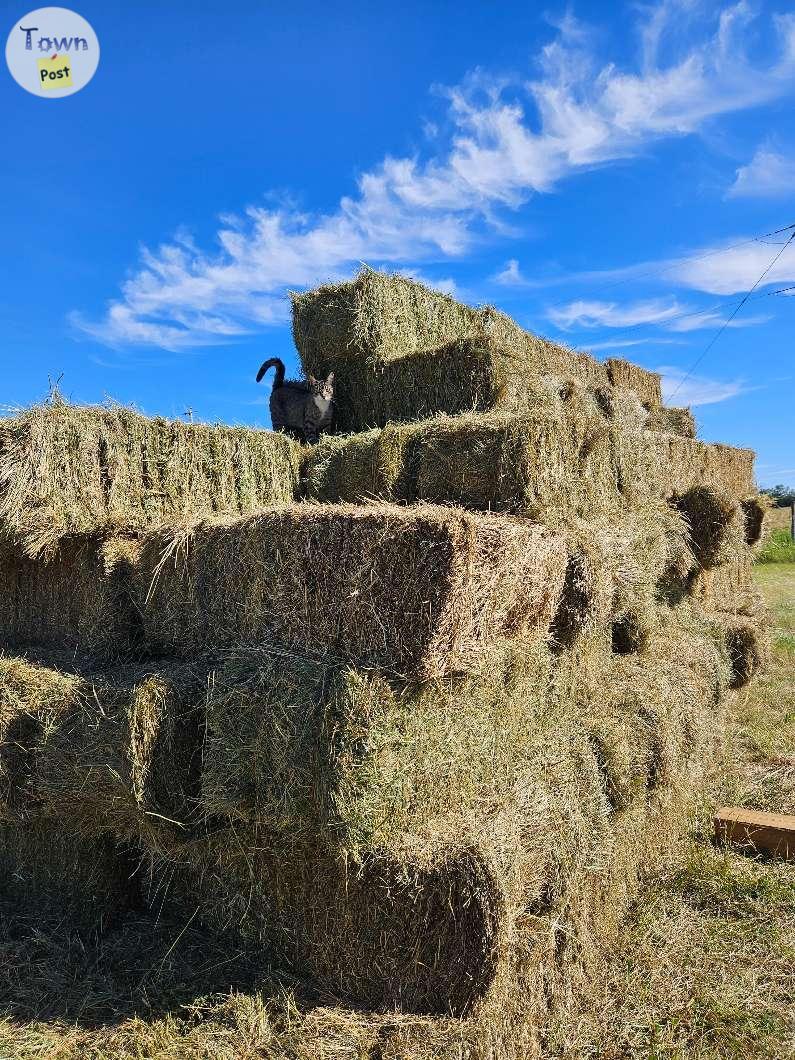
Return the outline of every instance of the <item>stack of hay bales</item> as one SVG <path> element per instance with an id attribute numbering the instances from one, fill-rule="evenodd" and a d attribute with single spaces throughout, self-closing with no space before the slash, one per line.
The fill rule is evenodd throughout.
<path id="1" fill-rule="evenodd" d="M 64 891 L 68 879 L 85 915 L 115 904 L 181 902 L 208 922 L 261 941 L 268 960 L 279 959 L 349 1005 L 385 1011 L 378 1042 L 383 1055 L 534 1056 L 549 1014 L 586 989 L 605 939 L 617 928 L 642 874 L 676 842 L 721 741 L 726 700 L 763 660 L 762 612 L 750 579 L 751 550 L 761 525 L 750 452 L 697 442 L 690 413 L 662 407 L 658 377 L 623 361 L 601 363 L 528 334 L 494 310 L 474 311 L 413 282 L 367 271 L 353 282 L 295 296 L 294 334 L 306 372 L 337 374 L 341 424 L 352 431 L 305 450 L 271 433 L 169 424 L 117 410 L 36 409 L 6 423 L 0 444 L 1 603 L 0 674 L 0 863 L 10 889 Z"/>

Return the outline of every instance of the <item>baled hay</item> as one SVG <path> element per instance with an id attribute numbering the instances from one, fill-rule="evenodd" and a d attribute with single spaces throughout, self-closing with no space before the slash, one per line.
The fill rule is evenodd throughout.
<path id="1" fill-rule="evenodd" d="M 191 823 L 196 814 L 203 731 L 203 683 L 188 668 L 166 665 L 159 670 L 127 668 L 99 675 L 83 682 L 82 695 L 55 716 L 38 743 L 33 784 L 36 800 L 45 814 L 60 818 L 72 831 L 89 837 L 109 833 L 120 840 L 166 848 L 189 834 Z"/>
<path id="2" fill-rule="evenodd" d="M 211 686 L 203 789 L 211 834 L 155 865 L 164 882 L 208 920 L 255 935 L 278 949 L 296 968 L 357 1001 L 405 1011 L 449 1013 L 485 1021 L 497 1037 L 534 1033 L 550 1004 L 562 1004 L 576 977 L 595 970 L 599 948 L 618 924 L 641 874 L 680 833 L 720 729 L 715 715 L 729 676 L 725 650 L 703 623 L 685 607 L 689 625 L 672 624 L 653 636 L 648 651 L 630 658 L 566 652 L 554 659 L 536 643 L 529 655 L 516 643 L 463 682 L 443 681 L 415 689 L 390 687 L 383 679 L 345 666 L 275 654 L 256 672 L 231 662 Z"/>
<path id="3" fill-rule="evenodd" d="M 125 535 L 71 534 L 53 539 L 48 560 L 30 558 L 19 544 L 0 536 L 0 579 L 3 589 L 0 599 L 0 648 L 22 650 L 37 646 L 70 652 L 88 662 L 104 662 L 124 656 L 135 650 L 139 639 L 140 621 L 129 591 L 131 571 L 137 561 L 138 547 L 134 539 Z"/>
<path id="4" fill-rule="evenodd" d="M 699 486 L 715 486 L 740 499 L 753 490 L 753 453 L 656 432 L 618 429 L 609 403 L 600 400 L 599 393 L 557 379 L 555 386 L 535 390 L 545 397 L 533 411 L 524 414 L 476 413 L 451 417 L 439 416 L 414 424 L 397 424 L 348 436 L 327 438 L 305 455 L 302 471 L 302 495 L 308 499 L 353 502 L 375 497 L 412 503 L 418 500 L 459 503 L 470 508 L 527 514 L 536 519 L 591 516 L 625 503 L 635 508 Z"/>
<path id="5" fill-rule="evenodd" d="M 578 637 L 611 628 L 615 651 L 641 649 L 650 629 L 657 623 L 658 602 L 668 603 L 684 595 L 694 560 L 689 544 L 688 526 L 680 515 L 665 504 L 646 504 L 634 510 L 620 509 L 589 520 L 568 518 L 565 528 L 569 549 L 569 560 L 561 605 L 552 628 L 558 645 L 571 646 Z"/>
<path id="6" fill-rule="evenodd" d="M 700 485 L 673 497 L 672 505 L 682 513 L 690 528 L 690 540 L 696 562 L 701 569 L 713 568 L 727 562 L 741 550 L 745 542 L 745 527 L 742 509 L 733 496 L 722 489 Z"/>
<path id="7" fill-rule="evenodd" d="M 266 642 L 273 638 L 308 651 L 333 651 L 361 663 L 426 678 L 469 668 L 492 639 L 532 632 L 545 637 L 558 603 L 566 564 L 566 544 L 559 535 L 527 523 L 432 506 L 410 508 L 380 505 L 366 507 L 302 505 L 234 520 L 208 521 L 170 536 L 154 533 L 145 538 L 139 577 L 142 595 L 148 591 L 145 620 L 150 641 L 159 648 L 180 653 Z"/>
<path id="8" fill-rule="evenodd" d="M 0 522 L 19 536 L 32 556 L 48 550 L 57 534 L 92 530 L 105 526 L 139 529 L 189 515 L 226 511 L 243 513 L 268 504 L 292 503 L 297 482 L 299 446 L 284 435 L 272 432 L 150 419 L 124 407 L 73 406 L 58 400 L 28 409 L 4 422 L 5 441 L 0 451 Z"/>
<path id="9" fill-rule="evenodd" d="M 675 494 L 682 494 L 695 487 L 710 486 L 725 490 L 738 500 L 755 493 L 753 467 L 754 451 L 734 448 L 716 443 L 710 444 L 676 435 L 645 430 L 641 432 L 615 430 L 613 434 L 616 470 L 622 492 L 629 503 L 633 504 L 650 496 L 665 498 Z"/>
<path id="10" fill-rule="evenodd" d="M 618 358 L 610 358 L 605 362 L 610 383 L 614 386 L 634 391 L 645 405 L 650 409 L 660 405 L 662 401 L 661 388 L 661 376 L 657 373 L 648 371 L 634 364 Z"/>
<path id="11" fill-rule="evenodd" d="M 36 903 L 53 906 L 76 927 L 99 928 L 125 910 L 139 904 L 139 889 L 136 877 L 137 858 L 109 836 L 89 840 L 73 834 L 60 821 L 42 820 L 20 824 L 0 824 L 0 896 L 22 903 L 28 910 Z"/>
<path id="12" fill-rule="evenodd" d="M 620 503 L 611 456 L 609 431 L 604 417 L 591 405 L 569 410 L 570 403 L 557 399 L 557 407 L 552 401 L 530 414 L 478 414 L 433 418 L 417 424 L 391 424 L 381 430 L 322 440 L 306 457 L 303 470 L 303 493 L 309 499 L 353 502 L 375 497 L 412 503 L 418 501 L 457 503 L 477 510 L 513 512 L 538 518 L 550 511 L 586 515 Z"/>
<path id="13" fill-rule="evenodd" d="M 666 407 L 661 405 L 651 409 L 646 424 L 646 429 L 659 432 L 676 434 L 686 438 L 697 438 L 697 425 L 693 414 L 690 408 Z"/>
<path id="14" fill-rule="evenodd" d="M 35 799 L 32 783 L 36 767 L 36 751 L 45 732 L 59 714 L 74 709 L 83 691 L 83 685 L 79 678 L 14 657 L 0 656 L 0 822 L 20 822 L 34 816 L 39 808 Z"/>
<path id="15" fill-rule="evenodd" d="M 364 269 L 353 282 L 325 286 L 293 296 L 293 335 L 306 373 L 320 376 L 334 370 L 341 429 L 348 430 L 380 425 L 391 419 L 417 419 L 436 412 L 454 413 L 516 400 L 523 378 L 550 373 L 572 376 L 592 385 L 609 384 L 607 369 L 590 358 L 525 331 L 508 317 L 492 308 L 475 310 L 409 279 Z M 641 400 L 648 401 L 659 391 L 659 377 L 628 365 L 624 377 L 640 389 Z M 516 380 L 516 394 L 508 395 Z"/>

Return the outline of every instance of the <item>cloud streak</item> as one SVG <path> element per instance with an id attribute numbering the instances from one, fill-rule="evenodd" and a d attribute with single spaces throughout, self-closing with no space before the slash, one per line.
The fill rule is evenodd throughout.
<path id="1" fill-rule="evenodd" d="M 668 404 L 693 407 L 717 403 L 734 398 L 751 390 L 742 380 L 720 381 L 687 374 L 683 369 L 670 366 L 662 366 L 655 369 L 662 375 L 662 387 L 663 401 Z"/>
<path id="2" fill-rule="evenodd" d="M 505 234 L 504 213 L 521 207 L 531 195 L 549 193 L 570 175 L 634 156 L 658 139 L 695 134 L 709 119 L 760 105 L 791 90 L 795 81 L 795 15 L 774 16 L 771 23 L 777 42 L 776 53 L 755 61 L 749 58 L 744 44 L 755 16 L 743 1 L 721 11 L 690 46 L 665 62 L 660 57 L 660 38 L 692 5 L 663 1 L 641 27 L 642 51 L 637 69 L 623 69 L 597 56 L 591 31 L 568 15 L 560 24 L 553 40 L 540 51 L 530 79 L 504 79 L 479 70 L 445 93 L 451 134 L 430 157 L 388 157 L 359 177 L 355 191 L 325 215 L 299 213 L 288 205 L 274 210 L 252 205 L 239 216 L 223 219 L 213 250 L 200 249 L 184 232 L 154 250 L 142 249 L 140 264 L 98 321 L 77 312 L 71 316 L 75 327 L 109 345 L 154 345 L 174 350 L 229 341 L 284 321 L 288 311 L 285 290 L 339 277 L 361 260 L 394 268 L 456 258 L 471 252 L 483 239 Z M 522 282 L 517 263 L 510 263 L 500 282 Z"/>

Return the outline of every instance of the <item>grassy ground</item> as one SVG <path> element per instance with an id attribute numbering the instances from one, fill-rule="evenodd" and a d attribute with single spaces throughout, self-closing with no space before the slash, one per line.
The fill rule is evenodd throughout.
<path id="1" fill-rule="evenodd" d="M 710 812 L 717 801 L 795 812 L 795 565 L 773 564 L 757 568 L 757 577 L 772 609 L 775 627 L 770 673 L 738 696 L 730 740 L 729 769 L 716 779 L 711 801 L 680 857 L 647 885 L 616 950 L 606 955 L 598 1002 L 558 1028 L 547 1050 L 548 1057 L 617 1060 L 711 1060 L 795 1057 L 795 866 L 763 861 L 715 849 L 709 841 Z M 263 958 L 183 922 L 126 916 L 97 940 L 51 914 L 50 918 L 0 904 L 0 1060 L 236 1060 L 253 1057 L 275 1060 L 374 1060 L 384 1056 L 368 1018 L 332 1008 L 334 1000 L 270 971 Z"/>

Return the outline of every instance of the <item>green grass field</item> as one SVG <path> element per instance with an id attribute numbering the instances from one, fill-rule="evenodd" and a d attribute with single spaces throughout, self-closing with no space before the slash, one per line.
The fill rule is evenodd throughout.
<path id="1" fill-rule="evenodd" d="M 722 802 L 795 812 L 795 564 L 776 563 L 757 567 L 756 576 L 770 606 L 774 625 L 770 672 L 737 697 L 729 739 L 727 769 L 715 778 L 710 800 L 678 858 L 647 884 L 617 948 L 606 954 L 597 1002 L 554 1031 L 546 1056 L 627 1060 L 712 1060 L 795 1057 L 795 865 L 758 860 L 714 848 L 710 840 L 711 811 Z M 183 923 L 132 917 L 121 921 L 98 941 L 78 932 L 54 915 L 49 920 L 0 903 L 0 1060 L 217 1060 L 260 1057 L 275 1060 L 370 1060 L 386 1056 L 364 1031 L 365 1023 L 329 1013 L 327 999 L 288 979 L 268 975 L 259 957 Z"/>

